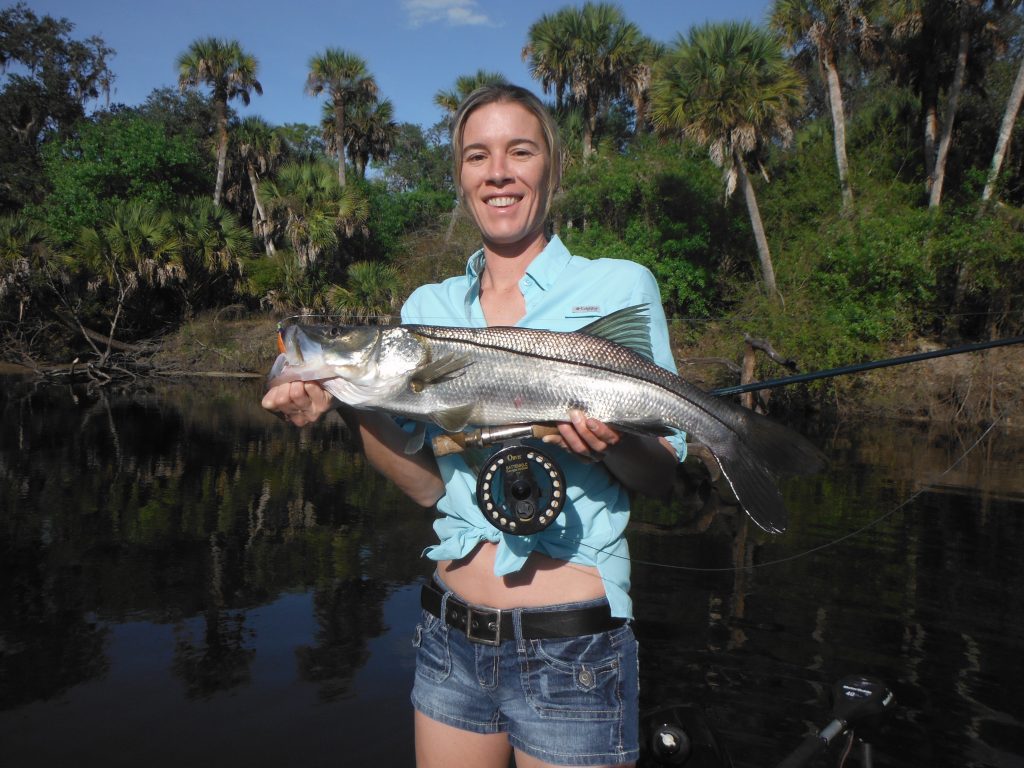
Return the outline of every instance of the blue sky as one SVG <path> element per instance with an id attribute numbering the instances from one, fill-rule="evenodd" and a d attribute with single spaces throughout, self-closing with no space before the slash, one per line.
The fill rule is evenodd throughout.
<path id="1" fill-rule="evenodd" d="M 72 36 L 79 40 L 97 34 L 117 52 L 111 63 L 116 76 L 111 102 L 139 105 L 154 88 L 176 85 L 175 60 L 195 38 L 211 36 L 234 38 L 259 60 L 259 79 L 265 92 L 245 108 L 237 101 L 232 105 L 243 115 L 258 114 L 274 124 L 319 122 L 322 99 L 305 95 L 304 85 L 310 57 L 332 46 L 363 56 L 384 97 L 392 99 L 397 120 L 429 126 L 442 117 L 432 98 L 439 89 L 451 89 L 457 77 L 481 69 L 503 73 L 508 79 L 541 92 L 519 57 L 530 25 L 541 16 L 572 3 L 549 0 L 521 0 L 499 3 L 482 0 L 245 0 L 26 0 L 35 13 L 67 18 L 76 25 Z M 628 18 L 654 39 L 669 43 L 696 24 L 711 21 L 748 19 L 761 24 L 770 6 L 770 0 L 636 0 L 620 4 Z"/>

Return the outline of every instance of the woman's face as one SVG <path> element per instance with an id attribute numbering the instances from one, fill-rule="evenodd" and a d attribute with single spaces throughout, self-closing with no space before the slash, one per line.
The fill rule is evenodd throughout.
<path id="1" fill-rule="evenodd" d="M 476 108 L 464 122 L 460 186 L 464 203 L 472 213 L 486 244 L 492 247 L 527 246 L 543 239 L 543 231 L 548 172 L 547 147 L 539 121 L 528 109 L 514 102 L 495 102 Z"/>

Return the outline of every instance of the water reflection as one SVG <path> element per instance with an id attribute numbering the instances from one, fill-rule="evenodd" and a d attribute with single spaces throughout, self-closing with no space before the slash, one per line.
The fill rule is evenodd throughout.
<path id="1" fill-rule="evenodd" d="M 412 761 L 409 691 L 414 660 L 408 639 L 417 606 L 416 581 L 431 570 L 419 552 L 432 540 L 431 515 L 410 504 L 366 467 L 339 422 L 299 431 L 268 418 L 258 407 L 259 383 L 211 382 L 99 397 L 7 380 L 0 393 L 0 765 L 126 764 L 334 765 L 339 760 L 408 766 Z M 645 706 L 676 700 L 700 705 L 723 735 L 738 766 L 771 765 L 826 715 L 830 683 L 852 671 L 880 676 L 896 689 L 901 708 L 878 741 L 879 765 L 1020 765 L 1024 760 L 1024 711 L 1012 681 L 1024 679 L 1023 567 L 1018 553 L 1024 518 L 1024 438 L 1000 431 L 935 481 L 963 452 L 968 437 L 886 424 L 820 436 L 833 464 L 822 476 L 784 485 L 793 518 L 789 534 L 771 539 L 748 524 L 702 475 L 668 506 L 644 502 L 637 510 L 630 532 Z M 881 517 L 921 490 L 920 496 L 863 533 L 832 547 L 818 548 Z"/>

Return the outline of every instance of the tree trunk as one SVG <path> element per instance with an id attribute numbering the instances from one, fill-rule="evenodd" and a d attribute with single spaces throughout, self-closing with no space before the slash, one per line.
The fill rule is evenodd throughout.
<path id="1" fill-rule="evenodd" d="M 585 158 L 593 155 L 595 151 L 594 146 L 594 135 L 596 127 L 597 117 L 597 104 L 591 104 L 590 99 L 583 102 L 584 109 L 583 124 L 583 153 Z"/>
<path id="2" fill-rule="evenodd" d="M 842 205 L 844 213 L 852 213 L 853 205 L 853 193 L 849 178 L 849 166 L 846 149 L 845 122 L 845 114 L 839 76 L 831 56 L 824 57 L 824 65 L 828 87 L 828 95 L 834 131 L 834 146 L 842 197 Z"/>
<path id="3" fill-rule="evenodd" d="M 248 175 L 254 198 L 254 206 L 257 216 L 254 216 L 253 227 L 254 233 L 263 240 L 266 255 L 271 256 L 275 254 L 275 249 L 272 240 L 269 236 L 269 222 L 263 205 L 259 197 L 258 190 L 258 181 L 255 168 L 251 162 L 247 165 Z"/>
<path id="4" fill-rule="evenodd" d="M 953 81 L 949 92 L 946 118 L 943 122 L 942 134 L 939 143 L 935 164 L 929 199 L 929 209 L 938 208 L 941 202 L 944 175 L 958 102 L 962 91 L 965 77 L 970 38 L 969 31 L 963 29 L 960 35 L 957 63 Z"/>
<path id="5" fill-rule="evenodd" d="M 1007 102 L 989 174 L 982 195 L 982 202 L 986 203 L 992 198 L 1005 155 L 1024 96 L 1024 57 L 1022 57 L 1015 82 Z"/>
<path id="6" fill-rule="evenodd" d="M 937 138 L 938 134 L 938 125 L 937 108 L 934 102 L 925 107 L 923 116 L 924 128 L 924 152 L 926 180 L 925 184 L 926 192 L 930 192 L 934 177 Z"/>
<path id="7" fill-rule="evenodd" d="M 734 160 L 736 164 L 747 207 L 756 244 L 763 278 L 768 296 L 773 300 L 777 300 L 778 294 L 770 252 L 753 186 L 747 173 L 742 157 L 734 149 Z"/>
<path id="8" fill-rule="evenodd" d="M 228 144 L 227 117 L 227 102 L 218 98 L 215 102 L 218 140 L 217 157 L 217 171 L 213 201 L 216 208 L 220 206 L 225 175 Z"/>
<path id="9" fill-rule="evenodd" d="M 336 95 L 334 99 L 335 124 L 338 166 L 338 180 L 341 187 L 344 188 L 346 184 L 345 163 L 344 121 L 344 105 Z"/>

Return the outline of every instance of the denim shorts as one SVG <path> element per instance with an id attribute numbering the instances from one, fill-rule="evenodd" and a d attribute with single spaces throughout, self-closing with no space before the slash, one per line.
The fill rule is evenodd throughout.
<path id="1" fill-rule="evenodd" d="M 429 718 L 460 729 L 482 734 L 507 733 L 512 747 L 548 763 L 578 766 L 629 763 L 638 760 L 638 648 L 630 624 L 599 634 L 557 639 L 522 639 L 517 616 L 515 635 L 494 646 L 469 641 L 464 633 L 424 610 L 413 641 L 418 653 L 412 700 L 414 707 Z M 518 614 L 586 607 L 607 602 L 602 600 L 515 610 Z"/>

